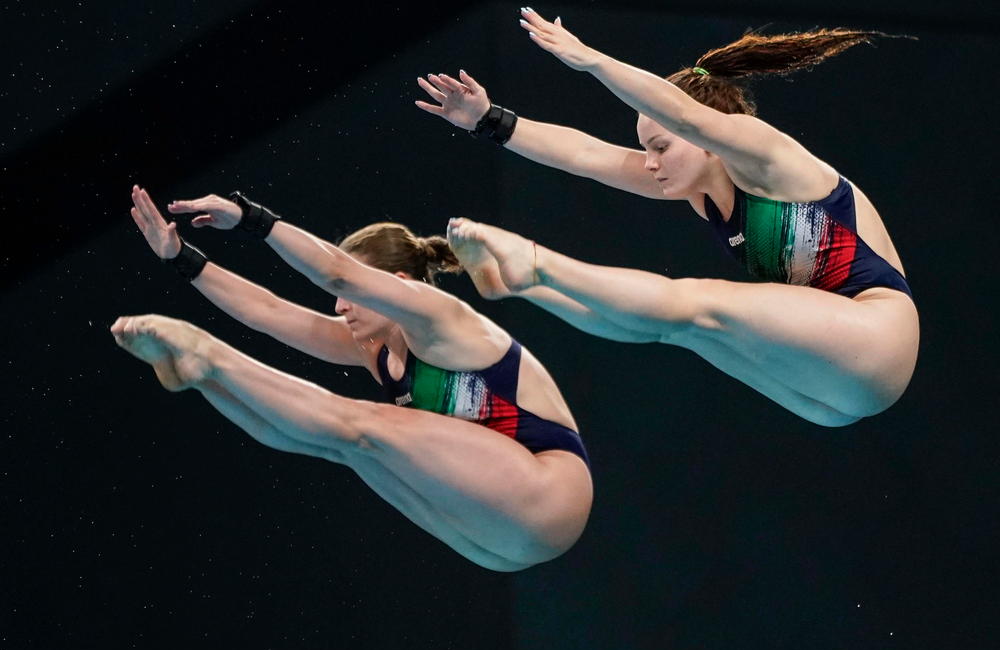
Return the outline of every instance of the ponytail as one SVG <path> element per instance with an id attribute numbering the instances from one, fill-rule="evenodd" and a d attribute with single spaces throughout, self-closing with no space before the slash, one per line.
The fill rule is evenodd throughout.
<path id="1" fill-rule="evenodd" d="M 872 43 L 875 38 L 899 38 L 883 32 L 837 28 L 767 36 L 751 30 L 738 40 L 725 46 L 711 50 L 699 58 L 693 67 L 678 71 L 666 79 L 698 101 L 726 113 L 756 114 L 756 107 L 744 84 L 751 79 L 764 76 L 784 76 L 796 71 L 809 68 L 861 43 Z"/>
<path id="2" fill-rule="evenodd" d="M 382 222 L 369 225 L 348 236 L 338 246 L 347 253 L 364 257 L 367 264 L 391 273 L 403 272 L 416 279 L 433 284 L 435 276 L 438 272 L 461 273 L 463 268 L 445 238 L 440 236 L 418 237 L 404 225 L 390 222 Z"/>
<path id="3" fill-rule="evenodd" d="M 438 235 L 432 236 L 418 239 L 424 248 L 427 262 L 428 275 L 432 278 L 437 272 L 452 273 L 462 273 L 463 267 L 445 238 Z"/>

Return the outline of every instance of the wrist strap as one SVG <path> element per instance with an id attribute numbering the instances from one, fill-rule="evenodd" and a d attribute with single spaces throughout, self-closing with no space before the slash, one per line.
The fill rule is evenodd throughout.
<path id="1" fill-rule="evenodd" d="M 479 138 L 487 138 L 499 145 L 503 145 L 512 137 L 518 118 L 514 112 L 492 103 L 489 109 L 478 122 L 474 130 L 470 131 L 470 135 Z"/>
<path id="2" fill-rule="evenodd" d="M 178 273 L 182 277 L 190 281 L 196 278 L 201 272 L 208 261 L 208 259 L 203 252 L 181 239 L 181 249 L 178 255 L 173 258 L 166 259 L 162 259 L 163 262 L 173 267 Z"/>
<path id="3" fill-rule="evenodd" d="M 275 223 L 281 217 L 266 207 L 249 200 L 239 191 L 234 191 L 228 197 L 241 208 L 242 217 L 236 226 L 256 237 L 263 239 L 269 235 Z"/>

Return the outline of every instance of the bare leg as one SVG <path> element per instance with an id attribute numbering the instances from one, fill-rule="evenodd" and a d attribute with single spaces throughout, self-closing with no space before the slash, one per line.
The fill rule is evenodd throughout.
<path id="1" fill-rule="evenodd" d="M 905 296 L 887 289 L 873 289 L 853 300 L 811 288 L 774 284 L 738 283 L 716 280 L 672 279 L 643 271 L 593 265 L 578 261 L 535 244 L 517 235 L 483 224 L 475 224 L 468 236 L 481 240 L 497 259 L 500 275 L 507 286 L 521 290 L 540 284 L 566 295 L 623 328 L 658 335 L 661 341 L 698 351 L 707 335 L 732 349 L 756 369 L 741 380 L 785 406 L 788 402 L 775 387 L 784 386 L 839 413 L 856 418 L 876 414 L 891 405 L 907 386 L 915 363 L 919 331 L 915 307 Z M 717 353 L 705 357 L 717 366 L 722 359 Z"/>
<path id="2" fill-rule="evenodd" d="M 206 381 L 198 384 L 197 389 L 219 412 L 262 444 L 281 451 L 309 455 L 350 466 L 369 487 L 411 521 L 468 559 L 486 568 L 498 571 L 515 571 L 526 567 L 490 553 L 473 543 L 457 531 L 431 504 L 376 462 L 361 455 L 354 455 L 350 459 L 323 446 L 304 443 L 286 436 L 214 381 Z"/>
<path id="3" fill-rule="evenodd" d="M 622 327 L 582 304 L 552 289 L 542 286 L 532 286 L 516 293 L 512 291 L 504 284 L 497 261 L 482 242 L 473 237 L 475 223 L 462 218 L 449 220 L 448 242 L 469 275 L 481 296 L 492 301 L 514 296 L 525 299 L 549 312 L 573 326 L 589 334 L 620 342 L 635 343 L 659 342 L 659 336 Z"/>
<path id="4" fill-rule="evenodd" d="M 253 411 L 285 436 L 307 444 L 325 447 L 344 457 L 348 465 L 356 455 L 377 463 L 409 488 L 473 545 L 508 562 L 502 570 L 526 566 L 557 557 L 578 539 L 589 513 L 592 491 L 589 473 L 580 459 L 566 452 L 552 451 L 534 455 L 512 440 L 473 423 L 425 412 L 343 398 L 312 384 L 269 368 L 184 322 L 153 316 L 127 318 L 119 343 L 137 355 L 135 341 L 152 338 L 171 350 L 173 371 L 184 387 L 214 381 L 243 404 L 253 404 Z M 383 487 L 375 471 L 363 476 Z M 396 507 L 407 507 L 402 498 Z"/>
<path id="5" fill-rule="evenodd" d="M 849 425 L 859 421 L 859 417 L 845 414 L 805 395 L 761 372 L 757 364 L 747 359 L 738 351 L 710 337 L 692 337 L 687 347 L 720 370 L 754 389 L 800 417 L 821 426 L 838 427 Z"/>

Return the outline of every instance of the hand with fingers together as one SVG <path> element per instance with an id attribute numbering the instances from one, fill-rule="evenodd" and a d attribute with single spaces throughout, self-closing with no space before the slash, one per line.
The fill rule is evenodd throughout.
<path id="1" fill-rule="evenodd" d="M 196 199 L 174 201 L 167 206 L 168 211 L 173 214 L 202 213 L 194 217 L 191 221 L 192 226 L 199 228 L 207 226 L 222 230 L 232 229 L 238 225 L 242 218 L 242 209 L 232 201 L 214 194 L 212 194 Z"/>
<path id="2" fill-rule="evenodd" d="M 445 74 L 428 75 L 427 79 L 418 78 L 417 82 L 437 104 L 433 104 L 419 100 L 414 103 L 425 111 L 439 116 L 456 126 L 468 130 L 473 130 L 490 108 L 491 103 L 484 88 L 463 70 L 460 70 L 458 80 Z"/>
<path id="3" fill-rule="evenodd" d="M 520 11 L 522 18 L 519 23 L 528 32 L 531 39 L 543 49 L 553 54 L 564 63 L 575 70 L 586 70 L 597 64 L 602 56 L 600 52 L 583 44 L 579 39 L 563 27 L 559 16 L 552 22 L 547 21 L 529 7 L 523 7 Z"/>
<path id="4" fill-rule="evenodd" d="M 130 212 L 133 219 L 155 254 L 162 259 L 173 259 L 181 252 L 182 242 L 176 231 L 176 222 L 167 222 L 156 207 L 146 190 L 134 185 L 132 189 L 131 197 L 134 205 Z"/>

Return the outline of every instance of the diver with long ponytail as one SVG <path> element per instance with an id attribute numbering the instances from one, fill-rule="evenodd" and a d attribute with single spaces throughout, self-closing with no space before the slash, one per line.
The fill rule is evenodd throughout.
<path id="1" fill-rule="evenodd" d="M 713 227 L 721 243 L 759 282 L 733 282 L 714 279 L 672 278 L 637 270 L 599 266 L 572 259 L 511 232 L 461 218 L 449 223 L 449 240 L 482 295 L 492 299 L 514 295 L 525 298 L 589 333 L 624 342 L 661 342 L 684 347 L 803 418 L 824 426 L 842 426 L 884 411 L 904 393 L 915 367 L 919 338 L 918 316 L 898 255 L 877 210 L 859 188 L 790 137 L 758 118 L 744 83 L 756 76 L 782 75 L 814 65 L 853 46 L 885 35 L 880 32 L 834 29 L 768 36 L 751 32 L 664 79 L 618 61 L 587 46 L 562 26 L 524 7 L 521 22 L 532 41 L 574 69 L 589 72 L 638 114 L 637 133 L 642 151 L 610 144 L 573 129 L 526 119 L 491 103 L 483 87 L 462 70 L 457 78 L 433 74 L 417 82 L 436 103 L 418 101 L 417 106 L 534 161 L 653 199 L 684 200 Z"/>

